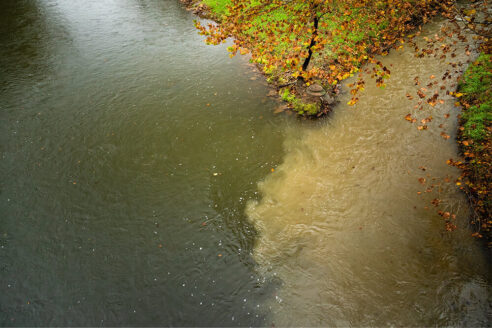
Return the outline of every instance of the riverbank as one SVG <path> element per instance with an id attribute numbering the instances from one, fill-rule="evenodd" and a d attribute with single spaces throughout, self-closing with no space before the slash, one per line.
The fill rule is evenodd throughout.
<path id="1" fill-rule="evenodd" d="M 390 48 L 401 48 L 405 42 L 411 43 L 412 36 L 406 35 L 439 13 L 436 1 L 419 2 L 407 1 L 354 2 L 325 4 L 310 1 L 287 4 L 254 3 L 238 1 L 231 7 L 231 0 L 182 0 L 186 7 L 201 17 L 212 19 L 222 24 L 220 27 L 209 25 L 205 27 L 198 22 L 197 26 L 207 38 L 207 43 L 216 44 L 223 42 L 229 36 L 235 36 L 234 44 L 228 49 L 232 55 L 250 53 L 253 61 L 265 75 L 269 83 L 277 88 L 282 99 L 300 116 L 319 117 L 330 112 L 339 91 L 339 85 L 346 79 L 356 74 L 363 65 L 369 62 L 376 64 L 366 76 L 375 79 L 378 86 L 382 88 L 392 72 L 374 57 L 380 55 L 386 56 Z M 358 100 L 357 93 L 364 90 L 365 82 L 362 78 L 351 86 L 352 98 L 348 104 L 355 104 Z"/>
<path id="2" fill-rule="evenodd" d="M 458 142 L 464 161 L 455 164 L 463 171 L 457 185 L 467 194 L 473 209 L 471 221 L 475 236 L 486 239 L 489 247 L 492 246 L 492 222 L 491 218 L 492 212 L 492 203 L 489 192 L 492 187 L 491 163 L 492 159 L 492 108 L 491 92 L 492 88 L 492 68 L 491 55 L 482 53 L 468 68 L 458 86 L 456 97 L 458 97 L 462 112 L 459 123 Z"/>

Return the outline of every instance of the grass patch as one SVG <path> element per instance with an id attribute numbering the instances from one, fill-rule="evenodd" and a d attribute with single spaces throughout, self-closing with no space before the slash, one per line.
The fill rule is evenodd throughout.
<path id="1" fill-rule="evenodd" d="M 492 120 L 492 114 L 491 110 L 492 102 L 490 93 L 492 88 L 492 68 L 491 55 L 481 54 L 475 62 L 471 64 L 465 73 L 462 80 L 459 84 L 458 88 L 458 92 L 463 94 L 461 101 L 464 109 L 462 113 L 462 122 L 463 129 L 462 134 L 464 138 L 470 138 L 474 144 L 479 145 L 481 141 L 486 141 L 488 134 L 490 138 L 490 132 L 488 129 Z"/>
<path id="2" fill-rule="evenodd" d="M 202 0 L 202 2 L 210 8 L 213 13 L 219 17 L 227 14 L 227 6 L 232 2 L 229 0 Z"/>
<path id="3" fill-rule="evenodd" d="M 492 222 L 490 218 L 492 214 L 492 202 L 489 193 L 492 187 L 492 174 L 491 170 L 492 152 L 492 125 L 492 102 L 491 98 L 492 82 L 492 68 L 491 55 L 482 53 L 468 68 L 458 86 L 458 93 L 462 109 L 459 138 L 460 148 L 465 158 L 465 162 L 458 166 L 463 170 L 460 179 L 465 185 L 464 189 L 470 196 L 475 215 L 472 221 L 476 231 L 475 235 L 480 237 L 485 236 L 492 247 Z"/>

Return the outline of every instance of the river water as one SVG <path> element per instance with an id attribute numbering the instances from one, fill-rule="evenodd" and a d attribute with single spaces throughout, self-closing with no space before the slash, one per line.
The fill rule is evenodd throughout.
<path id="1" fill-rule="evenodd" d="M 442 220 L 428 202 L 436 193 L 416 194 L 426 188 L 417 179 L 451 179 L 458 174 L 444 162 L 457 154 L 453 141 L 441 139 L 437 126 L 442 123 L 452 137 L 456 122 L 452 101 L 420 112 L 403 95 L 414 87 L 413 75 L 439 75 L 445 68 L 430 60 L 416 61 L 409 53 L 389 55 L 385 60 L 396 65 L 386 91 L 369 86 L 355 109 L 340 105 L 328 119 L 318 122 L 299 121 L 284 115 L 273 115 L 275 101 L 267 97 L 268 87 L 243 58 L 229 59 L 224 46 L 207 47 L 192 25 L 193 17 L 175 0 L 107 0 L 103 1 L 23 0 L 0 3 L 0 322 L 1 326 L 62 325 L 80 326 L 151 325 L 250 326 L 279 325 L 486 325 L 490 309 L 489 267 L 485 256 L 466 228 L 467 202 L 452 184 L 442 183 L 440 208 L 457 214 L 457 231 L 445 232 Z M 434 115 L 429 130 L 421 131 L 403 119 L 404 115 L 427 116 Z"/>

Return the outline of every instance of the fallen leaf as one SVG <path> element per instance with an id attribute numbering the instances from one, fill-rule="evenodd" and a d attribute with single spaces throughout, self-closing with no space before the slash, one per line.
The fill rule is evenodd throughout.
<path id="1" fill-rule="evenodd" d="M 288 107 L 285 105 L 281 105 L 276 108 L 275 109 L 273 113 L 276 114 L 278 114 L 285 111 Z"/>

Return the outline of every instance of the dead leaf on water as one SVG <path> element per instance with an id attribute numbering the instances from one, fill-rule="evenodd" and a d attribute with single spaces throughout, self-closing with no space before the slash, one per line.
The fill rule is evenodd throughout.
<path id="1" fill-rule="evenodd" d="M 447 140 L 448 139 L 451 137 L 444 132 L 441 132 L 440 134 L 443 138 Z"/>
<path id="2" fill-rule="evenodd" d="M 276 114 L 278 114 L 285 111 L 288 107 L 285 105 L 280 105 L 282 106 L 278 106 L 277 109 L 276 107 L 273 113 Z"/>

